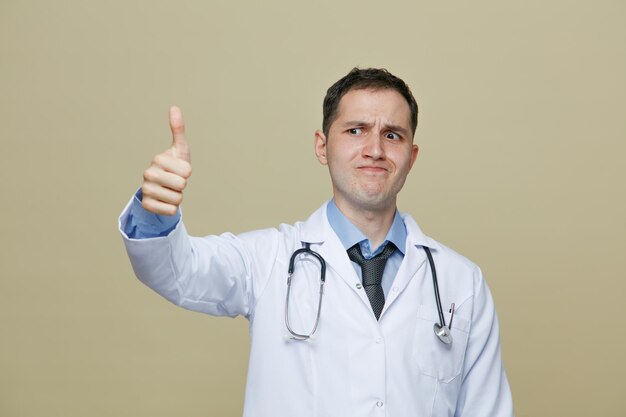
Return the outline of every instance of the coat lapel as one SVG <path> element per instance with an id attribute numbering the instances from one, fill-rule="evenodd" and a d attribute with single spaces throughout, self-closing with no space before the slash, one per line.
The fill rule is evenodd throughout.
<path id="1" fill-rule="evenodd" d="M 427 272 L 426 263 L 427 258 L 423 247 L 425 246 L 435 250 L 439 249 L 437 242 L 431 239 L 424 234 L 411 216 L 403 213 L 401 215 L 407 230 L 407 239 L 404 258 L 392 284 L 391 290 L 387 296 L 381 318 L 385 312 L 403 292 L 414 277 L 419 274 L 418 279 L 424 279 Z"/>
<path id="2" fill-rule="evenodd" d="M 361 283 L 353 267 L 341 242 L 328 222 L 327 213 L 327 207 L 328 201 L 304 222 L 299 224 L 300 234 L 300 240 L 303 242 L 311 243 L 311 249 L 319 253 L 324 259 L 328 269 L 332 269 L 335 275 L 339 276 L 344 283 L 370 308 L 370 304 L 365 291 L 356 286 Z"/>

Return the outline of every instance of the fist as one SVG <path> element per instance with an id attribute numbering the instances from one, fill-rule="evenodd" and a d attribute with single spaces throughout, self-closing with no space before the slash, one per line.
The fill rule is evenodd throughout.
<path id="1" fill-rule="evenodd" d="M 186 186 L 191 173 L 190 155 L 189 148 L 184 136 L 184 123 L 181 111 L 178 107 L 172 106 L 169 112 L 169 122 L 173 139 L 171 147 L 153 158 L 150 167 L 144 171 L 142 190 L 142 205 L 146 210 L 156 214 L 169 215 L 174 215 L 182 201 L 182 193 Z"/>

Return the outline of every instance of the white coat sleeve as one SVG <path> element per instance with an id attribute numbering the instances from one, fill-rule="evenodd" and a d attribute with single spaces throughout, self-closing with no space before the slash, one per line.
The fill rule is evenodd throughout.
<path id="1" fill-rule="evenodd" d="M 131 239 L 124 233 L 124 226 L 128 210 L 128 205 L 119 218 L 119 229 L 135 274 L 142 282 L 173 303 L 184 308 L 213 315 L 233 317 L 239 315 L 248 316 L 254 306 L 254 301 L 269 277 L 277 251 L 278 230 L 252 232 L 239 236 L 227 233 L 218 236 L 196 237 L 189 236 L 182 221 L 166 236 L 140 239 Z M 258 259 L 267 259 L 259 263 Z"/>
<path id="2" fill-rule="evenodd" d="M 498 321 L 492 297 L 479 269 L 476 273 L 476 286 L 475 297 L 472 314 L 472 324 L 468 342 L 461 386 L 456 408 L 455 417 L 513 417 L 513 411 L 512 398 L 507 378 L 502 364 L 499 333 Z"/>

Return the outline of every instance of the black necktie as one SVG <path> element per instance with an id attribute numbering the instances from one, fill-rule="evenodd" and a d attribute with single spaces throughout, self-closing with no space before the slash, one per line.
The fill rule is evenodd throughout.
<path id="1" fill-rule="evenodd" d="M 381 284 L 382 277 L 387 259 L 391 256 L 395 249 L 395 245 L 389 242 L 385 247 L 381 253 L 370 259 L 365 259 L 362 254 L 359 244 L 356 244 L 347 251 L 350 259 L 361 266 L 362 276 L 362 282 L 376 318 L 378 320 L 382 311 L 385 302 L 384 295 Z"/>

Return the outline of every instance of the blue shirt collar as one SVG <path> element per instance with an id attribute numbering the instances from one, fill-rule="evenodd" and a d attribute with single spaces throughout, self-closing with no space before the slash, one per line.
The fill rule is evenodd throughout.
<path id="1" fill-rule="evenodd" d="M 397 210 L 396 210 L 392 224 L 387 234 L 384 242 L 373 252 L 371 246 L 369 239 L 338 209 L 333 199 L 327 204 L 327 215 L 329 223 L 339 238 L 346 250 L 358 243 L 360 243 L 363 255 L 366 259 L 376 255 L 383 250 L 384 246 L 391 241 L 404 256 L 405 251 L 407 232 L 403 221 Z"/>

